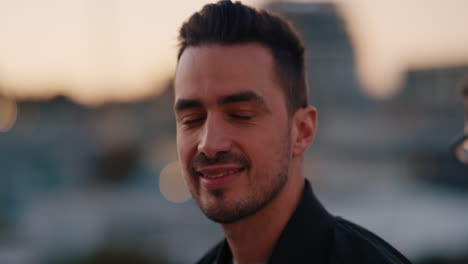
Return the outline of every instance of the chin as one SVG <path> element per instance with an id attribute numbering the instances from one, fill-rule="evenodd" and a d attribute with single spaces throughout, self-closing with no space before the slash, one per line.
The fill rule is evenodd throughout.
<path id="1" fill-rule="evenodd" d="M 209 195 L 211 196 L 208 201 L 197 200 L 198 205 L 207 218 L 217 223 L 222 224 L 226 224 L 233 223 L 240 220 L 255 214 L 265 206 L 269 201 L 251 200 L 245 200 L 227 201 L 225 194 L 221 189 L 217 191 L 211 191 Z"/>
<path id="2" fill-rule="evenodd" d="M 252 214 L 243 214 L 240 212 L 238 212 L 230 210 L 203 210 L 202 208 L 202 210 L 206 217 L 215 222 L 221 224 L 228 224 L 236 222 Z"/>

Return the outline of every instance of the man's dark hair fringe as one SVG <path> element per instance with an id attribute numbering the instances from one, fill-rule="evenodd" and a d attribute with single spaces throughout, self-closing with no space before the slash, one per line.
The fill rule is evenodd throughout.
<path id="1" fill-rule="evenodd" d="M 179 32 L 179 46 L 178 60 L 186 48 L 190 46 L 199 46 L 205 44 L 217 44 L 226 45 L 256 42 L 265 46 L 271 51 L 275 65 L 274 69 L 280 85 L 284 91 L 289 112 L 294 113 L 297 109 L 308 106 L 308 97 L 304 56 L 305 50 L 301 39 L 298 34 L 288 22 L 279 16 L 263 10 L 257 10 L 239 3 L 228 0 L 222 0 L 216 3 L 205 5 L 202 10 L 192 15 L 182 26 Z"/>

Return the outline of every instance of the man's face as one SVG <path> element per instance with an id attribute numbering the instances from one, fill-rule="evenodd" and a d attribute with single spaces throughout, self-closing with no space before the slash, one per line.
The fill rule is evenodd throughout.
<path id="1" fill-rule="evenodd" d="M 289 162 L 291 158 L 290 125 L 284 95 L 275 78 L 273 68 L 273 59 L 269 50 L 260 44 L 249 43 L 247 44 L 225 45 L 212 44 L 186 48 L 180 59 L 175 78 L 175 109 L 177 124 L 177 143 L 178 153 L 186 182 L 192 195 L 202 210 L 210 219 L 222 223 L 232 222 L 255 213 L 275 197 L 282 188 L 288 179 Z"/>

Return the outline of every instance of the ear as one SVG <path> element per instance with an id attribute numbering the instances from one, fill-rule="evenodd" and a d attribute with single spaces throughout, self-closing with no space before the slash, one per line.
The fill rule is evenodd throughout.
<path id="1" fill-rule="evenodd" d="M 317 110 L 311 106 L 306 106 L 308 107 L 298 109 L 293 117 L 293 131 L 292 153 L 293 157 L 302 155 L 305 151 L 312 143 L 316 134 L 317 120 Z"/>

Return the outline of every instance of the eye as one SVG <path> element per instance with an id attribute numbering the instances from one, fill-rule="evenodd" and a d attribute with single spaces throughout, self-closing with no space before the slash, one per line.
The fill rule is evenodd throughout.
<path id="1" fill-rule="evenodd" d="M 249 120 L 253 118 L 254 117 L 252 113 L 232 113 L 228 115 L 230 116 L 230 117 L 235 119 L 244 120 Z"/>
<path id="2" fill-rule="evenodd" d="M 192 119 L 184 120 L 182 123 L 185 125 L 189 125 L 194 124 L 203 120 L 203 118 L 195 118 L 197 119 Z"/>
<path id="3" fill-rule="evenodd" d="M 187 114 L 189 115 L 185 115 L 180 118 L 180 122 L 184 125 L 191 125 L 195 124 L 204 120 L 205 116 L 204 114 Z"/>

